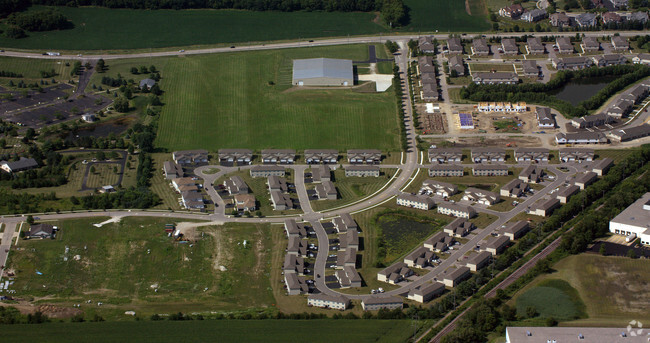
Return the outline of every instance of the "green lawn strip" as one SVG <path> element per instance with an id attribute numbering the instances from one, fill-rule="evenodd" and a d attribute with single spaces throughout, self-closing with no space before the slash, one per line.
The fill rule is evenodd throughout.
<path id="1" fill-rule="evenodd" d="M 334 173 L 334 184 L 339 194 L 339 199 L 335 200 L 316 200 L 311 202 L 311 206 L 314 211 L 321 211 L 345 205 L 351 203 L 368 196 L 374 193 L 386 184 L 397 170 L 393 169 L 381 169 L 382 173 L 379 177 L 345 177 L 345 170 L 339 167 Z"/>

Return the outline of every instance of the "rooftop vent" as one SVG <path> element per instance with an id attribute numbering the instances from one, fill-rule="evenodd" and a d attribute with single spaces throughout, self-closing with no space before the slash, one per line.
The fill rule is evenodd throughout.
<path id="1" fill-rule="evenodd" d="M 526 331 L 526 336 L 532 336 L 532 333 L 530 331 Z"/>
<path id="2" fill-rule="evenodd" d="M 579 339 L 584 339 L 584 335 L 580 333 L 578 336 Z"/>
<path id="3" fill-rule="evenodd" d="M 627 336 L 626 332 L 621 332 L 621 337 L 627 337 Z"/>

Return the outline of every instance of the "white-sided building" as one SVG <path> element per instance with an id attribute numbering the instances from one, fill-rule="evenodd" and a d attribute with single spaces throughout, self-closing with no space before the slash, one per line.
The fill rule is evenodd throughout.
<path id="1" fill-rule="evenodd" d="M 650 245 L 650 192 L 643 195 L 640 199 L 635 202 L 609 222 L 609 229 L 611 233 L 627 236 L 625 237 L 632 236 L 640 238 L 641 243 L 645 245 Z"/>

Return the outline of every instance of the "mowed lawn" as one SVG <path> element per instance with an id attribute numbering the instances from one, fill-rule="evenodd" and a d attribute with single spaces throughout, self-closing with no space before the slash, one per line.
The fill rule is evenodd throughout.
<path id="1" fill-rule="evenodd" d="M 40 71 L 45 71 L 49 72 L 53 69 L 57 75 L 52 78 L 43 79 L 49 82 L 54 79 L 58 82 L 67 82 L 70 78 L 70 72 L 72 68 L 72 61 L 64 60 L 37 59 L 29 58 L 24 58 L 8 57 L 2 56 L 0 59 L 0 71 L 11 72 L 24 75 L 20 78 L 14 78 L 0 77 L 0 85 L 7 86 L 11 80 L 15 84 L 22 80 L 28 83 L 38 82 L 42 80 Z"/>
<path id="2" fill-rule="evenodd" d="M 385 27 L 372 20 L 377 16 L 373 13 L 353 12 L 263 12 L 236 10 L 148 10 L 114 9 L 90 7 L 75 8 L 71 7 L 56 7 L 74 24 L 74 28 L 60 31 L 38 32 L 30 32 L 29 37 L 21 39 L 11 39 L 0 34 L 0 46 L 8 48 L 40 49 L 89 50 L 139 49 L 148 48 L 183 47 L 224 43 L 256 42 L 276 40 L 303 39 L 322 37 L 375 34 L 388 31 Z M 42 9 L 44 6 L 33 6 L 32 9 Z"/>
<path id="3" fill-rule="evenodd" d="M 161 87 L 166 93 L 163 97 L 164 105 L 158 128 L 157 145 L 170 151 L 202 148 L 214 151 L 223 148 L 241 148 L 262 149 L 266 148 L 323 149 L 374 148 L 386 151 L 399 151 L 399 134 L 398 119 L 394 93 L 391 89 L 383 93 L 363 93 L 348 89 L 303 89 L 291 88 L 292 60 L 302 58 L 327 57 L 361 60 L 368 58 L 367 45 L 325 47 L 191 56 L 163 59 L 164 63 L 151 61 L 164 71 Z"/>
<path id="4" fill-rule="evenodd" d="M 107 342 L 269 342 L 354 342 L 358 343 L 375 342 L 406 342 L 412 332 L 411 321 L 407 320 L 270 320 L 220 320 L 115 322 L 93 323 L 53 323 L 38 325 L 4 325 L 2 336 L 10 342 L 72 342 L 91 341 L 96 343 Z"/>
<path id="5" fill-rule="evenodd" d="M 7 265 L 16 271 L 15 283 L 11 288 L 16 290 L 16 296 L 23 298 L 46 297 L 41 303 L 57 303 L 61 306 L 70 306 L 91 300 L 95 303 L 102 301 L 106 306 L 83 305 L 81 309 L 89 316 L 97 312 L 108 320 L 124 319 L 123 311 L 132 310 L 145 317 L 155 313 L 162 313 L 241 310 L 251 308 L 268 308 L 274 303 L 268 278 L 268 227 L 263 225 L 233 225 L 202 227 L 193 235 L 197 239 L 187 244 L 177 243 L 164 232 L 164 223 L 174 223 L 173 219 L 127 218 L 116 224 L 107 224 L 97 229 L 92 224 L 104 221 L 106 217 L 70 220 L 53 223 L 62 229 L 55 240 L 26 240 L 19 243 L 20 250 L 13 250 Z M 248 243 L 245 249 L 242 244 L 245 239 Z"/>
<path id="6" fill-rule="evenodd" d="M 437 30 L 441 33 L 448 32 L 479 32 L 488 30 L 490 26 L 484 13 L 474 13 L 470 16 L 467 12 L 465 6 L 465 1 L 457 0 L 405 0 L 404 3 L 409 9 L 410 22 L 405 29 L 412 32 L 429 31 L 433 31 Z M 482 7 L 481 0 L 470 0 L 471 5 L 470 8 L 474 9 Z"/>

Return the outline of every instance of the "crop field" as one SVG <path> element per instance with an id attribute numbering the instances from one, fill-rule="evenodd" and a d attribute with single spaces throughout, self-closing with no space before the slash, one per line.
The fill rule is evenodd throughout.
<path id="1" fill-rule="evenodd" d="M 11 252 L 8 266 L 16 272 L 14 288 L 18 297 L 46 297 L 37 304 L 55 304 L 69 308 L 74 304 L 84 303 L 80 309 L 87 315 L 98 313 L 109 320 L 124 320 L 124 310 L 133 310 L 143 316 L 159 313 L 241 310 L 251 308 L 268 308 L 273 302 L 268 276 L 269 233 L 266 225 L 238 225 L 212 226 L 188 231 L 189 244 L 178 244 L 163 231 L 166 220 L 147 218 L 127 218 L 120 222 L 96 228 L 92 224 L 102 222 L 105 218 L 99 217 L 91 219 L 68 220 L 52 223 L 62 229 L 54 240 L 28 240 L 19 242 L 19 249 Z M 95 305 L 99 301 L 106 305 L 99 307 Z M 86 305 L 86 300 L 92 300 L 93 305 Z M 243 240 L 249 242 L 244 248 Z"/>
<path id="2" fill-rule="evenodd" d="M 410 23 L 405 29 L 412 32 L 419 31 L 460 32 L 478 32 L 488 30 L 490 27 L 486 18 L 485 13 L 474 13 L 470 16 L 466 10 L 464 1 L 434 0 L 404 0 L 405 4 L 409 9 Z M 478 9 L 482 7 L 481 0 L 470 0 L 470 9 Z"/>
<path id="3" fill-rule="evenodd" d="M 546 279 L 535 287 L 520 295 L 516 301 L 516 308 L 519 316 L 526 316 L 526 310 L 530 307 L 534 308 L 537 312 L 539 317 L 545 318 L 550 317 L 563 321 L 567 320 L 576 319 L 584 316 L 584 305 L 577 292 L 570 284 L 563 280 L 557 279 Z"/>
<path id="4" fill-rule="evenodd" d="M 330 320 L 222 320 L 114 322 L 94 323 L 57 323 L 37 325 L 3 325 L 3 336 L 13 342 L 63 342 L 80 341 L 105 342 L 128 341 L 180 342 L 195 341 L 214 341 L 217 336 L 219 342 L 294 342 L 304 340 L 307 336 L 309 342 L 330 342 L 340 338 L 339 334 L 345 331 L 346 341 L 363 343 L 368 342 L 405 342 L 412 333 L 411 321 L 405 320 Z"/>
<path id="5" fill-rule="evenodd" d="M 345 170 L 339 167 L 334 173 L 334 182 L 339 194 L 339 199 L 335 200 L 316 200 L 311 202 L 311 206 L 313 210 L 320 211 L 348 204 L 363 198 L 372 194 L 385 185 L 396 171 L 395 169 L 381 169 L 382 174 L 378 177 L 345 177 Z"/>
<path id="6" fill-rule="evenodd" d="M 448 223 L 433 219 L 427 219 L 395 213 L 389 214 L 381 214 L 376 218 L 377 224 L 380 227 L 386 251 L 385 263 L 389 264 L 412 249 L 417 245 L 421 244 L 426 238 L 441 230 L 443 226 Z"/>
<path id="7" fill-rule="evenodd" d="M 42 79 L 40 71 L 45 71 L 49 72 L 53 69 L 57 75 L 53 78 L 59 82 L 64 82 L 70 79 L 70 72 L 72 68 L 72 61 L 47 59 L 19 58 L 2 56 L 4 57 L 0 57 L 0 71 L 13 72 L 24 76 L 21 78 L 12 78 L 0 77 L 0 85 L 7 86 L 11 80 L 16 85 L 20 80 L 24 80 L 27 83 L 31 83 Z M 51 81 L 52 78 L 47 78 L 43 80 Z"/>
<path id="8" fill-rule="evenodd" d="M 292 68 L 292 59 L 316 57 L 349 58 L 355 60 L 368 58 L 367 45 L 354 45 L 304 49 L 295 49 L 189 56 L 178 58 L 157 59 L 151 62 L 164 72 L 160 87 L 166 92 L 163 96 L 164 105 L 158 126 L 157 145 L 170 151 L 176 150 L 204 148 L 215 151 L 221 148 L 292 148 L 296 149 L 315 148 L 330 148 L 342 150 L 348 148 L 374 148 L 386 151 L 399 151 L 399 131 L 396 105 L 393 90 L 382 93 L 362 93 L 349 89 L 300 89 L 290 88 Z"/>
<path id="9" fill-rule="evenodd" d="M 584 254 L 569 256 L 552 266 L 554 272 L 539 277 L 512 298 L 518 303 L 520 298 L 539 286 L 543 286 L 550 280 L 563 280 L 576 290 L 584 304 L 584 309 L 588 318 L 569 321 L 562 324 L 570 326 L 609 326 L 616 325 L 624 328 L 631 319 L 644 322 L 650 321 L 650 316 L 647 310 L 650 306 L 650 301 L 647 296 L 650 289 L 650 264 L 647 260 L 582 253 Z M 550 298 L 546 297 L 544 302 L 549 302 Z M 560 318 L 560 315 L 552 314 Z"/>

